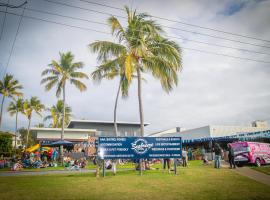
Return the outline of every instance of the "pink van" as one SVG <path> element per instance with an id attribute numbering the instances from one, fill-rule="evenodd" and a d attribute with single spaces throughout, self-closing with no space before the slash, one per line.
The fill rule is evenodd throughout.
<path id="1" fill-rule="evenodd" d="M 231 144 L 234 151 L 235 159 L 236 164 L 239 165 L 246 163 L 254 164 L 259 167 L 262 165 L 260 164 L 265 164 L 270 163 L 270 144 L 266 143 L 250 142 L 236 142 Z"/>

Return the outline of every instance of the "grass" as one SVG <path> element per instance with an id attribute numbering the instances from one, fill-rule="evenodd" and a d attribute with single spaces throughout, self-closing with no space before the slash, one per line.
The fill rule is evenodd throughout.
<path id="1" fill-rule="evenodd" d="M 261 172 L 265 174 L 270 175 L 270 165 L 265 165 L 267 166 L 255 167 L 250 167 L 253 169 L 257 171 Z"/>
<path id="2" fill-rule="evenodd" d="M 144 172 L 143 176 L 139 176 L 138 172 L 132 171 L 123 171 L 114 176 L 110 173 L 107 173 L 105 178 L 96 178 L 93 173 L 85 173 L 33 176 L 0 177 L 0 199 L 52 199 L 90 199 L 97 200 L 108 199 L 112 200 L 117 199 L 123 199 L 134 200 L 132 199 L 154 200 L 163 199 L 168 200 L 173 199 L 198 200 L 202 199 L 205 200 L 220 199 L 218 200 L 233 199 L 245 200 L 248 199 L 270 199 L 270 192 L 269 187 L 237 174 L 233 170 L 225 169 L 216 170 L 211 166 L 202 166 L 200 162 L 193 161 L 188 168 L 179 168 L 179 175 L 164 173 L 160 170 L 153 170 Z"/>

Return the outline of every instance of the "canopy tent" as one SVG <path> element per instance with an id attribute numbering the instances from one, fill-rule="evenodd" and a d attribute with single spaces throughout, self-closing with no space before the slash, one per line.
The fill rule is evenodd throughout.
<path id="1" fill-rule="evenodd" d="M 258 139 L 266 138 L 270 138 L 270 130 L 266 130 L 266 131 L 253 132 L 245 133 L 239 133 L 234 135 L 221 137 L 212 137 L 202 138 L 187 140 L 183 140 L 183 144 L 200 143 L 200 142 L 221 141 L 233 142 L 234 141 L 248 141 Z"/>
<path id="2" fill-rule="evenodd" d="M 52 146 L 56 146 L 54 147 L 61 146 L 71 146 L 74 144 L 72 142 L 65 140 L 60 140 L 55 142 L 54 142 L 49 145 Z"/>

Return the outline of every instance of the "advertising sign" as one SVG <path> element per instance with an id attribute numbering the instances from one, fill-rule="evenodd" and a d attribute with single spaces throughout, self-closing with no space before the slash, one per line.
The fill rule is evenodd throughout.
<path id="1" fill-rule="evenodd" d="M 181 158 L 182 154 L 182 144 L 181 137 L 99 137 L 98 144 L 98 154 L 101 159 L 142 159 L 163 158 Z"/>

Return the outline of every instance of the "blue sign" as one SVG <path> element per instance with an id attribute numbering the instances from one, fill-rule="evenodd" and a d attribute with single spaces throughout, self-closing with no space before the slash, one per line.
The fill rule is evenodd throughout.
<path id="1" fill-rule="evenodd" d="M 163 158 L 182 158 L 182 142 L 181 137 L 99 137 L 98 144 L 98 154 L 101 159 L 139 159 L 144 158 L 142 159 Z"/>

